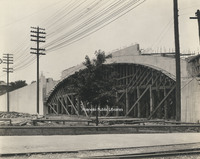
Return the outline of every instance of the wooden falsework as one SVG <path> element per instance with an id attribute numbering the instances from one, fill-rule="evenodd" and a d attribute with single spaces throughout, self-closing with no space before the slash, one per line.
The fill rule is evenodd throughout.
<path id="1" fill-rule="evenodd" d="M 150 92 L 150 112 L 154 111 L 153 110 L 153 96 L 152 92 L 153 94 L 152 89 L 152 85 L 150 85 L 150 90 L 149 88 Z"/>
<path id="2" fill-rule="evenodd" d="M 151 119 L 151 118 L 155 113 L 158 109 L 163 103 L 172 92 L 174 90 L 176 85 L 175 84 L 172 88 L 162 100 L 158 105 L 153 111 L 148 118 L 148 120 Z"/>
<path id="3" fill-rule="evenodd" d="M 147 82 L 147 86 L 143 93 L 142 92 L 141 97 L 140 95 L 134 104 L 130 109 L 128 112 L 127 114 L 126 112 L 126 117 L 136 105 L 140 100 L 146 92 L 150 87 L 152 85 L 148 85 L 148 84 Z M 154 85 L 159 77 L 158 74 L 152 84 L 153 85 Z M 148 82 L 152 81 L 151 80 L 150 78 Z"/>
<path id="4" fill-rule="evenodd" d="M 167 113 L 168 115 L 167 108 L 167 100 L 165 100 L 164 105 L 164 119 L 167 119 Z M 164 98 L 167 94 L 167 91 L 168 90 L 164 89 Z"/>
<path id="5" fill-rule="evenodd" d="M 123 108 L 124 112 L 118 114 L 128 116 L 148 118 L 154 111 L 156 107 L 155 106 L 160 104 L 163 99 L 165 99 L 164 103 L 164 111 L 163 108 L 160 112 L 160 116 L 158 112 L 154 114 L 156 118 L 173 118 L 174 120 L 175 114 L 175 99 L 174 101 L 175 92 L 167 98 L 165 98 L 169 92 L 174 87 L 175 82 L 160 71 L 155 70 L 151 68 L 144 66 L 132 64 L 121 64 L 113 66 L 116 68 L 112 70 L 118 71 L 119 75 L 118 82 L 116 83 L 119 89 L 116 92 L 117 96 L 116 97 L 116 104 L 121 103 L 117 105 L 119 108 Z M 48 101 L 49 104 L 51 104 L 51 108 L 49 105 L 49 109 L 55 113 L 55 111 L 58 113 L 67 113 L 68 115 L 72 114 L 90 116 L 95 114 L 87 114 L 90 112 L 86 112 L 84 108 L 92 107 L 92 105 L 87 105 L 78 99 L 76 94 L 72 92 L 74 90 L 69 86 L 63 82 L 63 87 L 62 85 L 56 90 Z M 117 114 L 108 112 L 100 115 L 109 116 L 113 116 Z M 71 106 L 72 111 L 71 112 L 69 106 Z M 80 111 L 81 107 L 83 111 Z M 160 93 L 160 97 L 158 97 Z"/>
<path id="6" fill-rule="evenodd" d="M 128 89 L 131 83 L 131 81 L 132 83 L 140 70 L 139 68 L 134 75 L 131 80 L 127 86 Z M 125 93 L 121 93 L 123 94 L 118 98 L 118 101 L 122 98 Z"/>
<path id="7" fill-rule="evenodd" d="M 75 113 L 79 116 L 78 112 L 75 107 L 75 106 L 69 96 L 66 94 L 66 95 L 70 102 L 75 111 Z"/>
<path id="8" fill-rule="evenodd" d="M 85 107 L 82 101 L 81 100 L 81 105 L 84 112 L 87 117 L 88 117 L 87 110 L 86 112 Z"/>
<path id="9" fill-rule="evenodd" d="M 140 89 L 138 85 L 137 87 L 137 97 L 139 100 L 137 102 L 136 100 L 137 106 L 138 113 L 137 111 L 138 114 L 137 115 L 138 118 L 142 117 L 141 116 L 141 107 L 140 100 L 142 98 L 142 95 L 140 99 L 140 95 Z M 133 105 L 133 107 L 134 107 L 134 106 Z"/>
<path id="10" fill-rule="evenodd" d="M 131 107 L 126 115 L 127 116 L 136 105 L 137 103 L 138 105 L 138 103 L 143 96 L 149 88 L 150 86 L 150 85 L 147 87 L 146 88 L 144 91 L 139 97 L 136 101 L 135 104 Z"/>
<path id="11" fill-rule="evenodd" d="M 50 107 L 55 113 L 56 114 L 58 114 L 53 107 L 53 106 L 50 105 L 52 104 L 48 104 Z"/>
<path id="12" fill-rule="evenodd" d="M 61 96 L 64 100 L 66 104 L 67 107 L 68 105 L 62 93 L 65 91 L 62 89 L 61 90 L 61 95 L 60 93 Z M 70 115 L 69 111 L 67 109 L 63 103 L 63 107 L 68 115 Z"/>
<path id="13" fill-rule="evenodd" d="M 68 115 L 70 115 L 68 111 L 65 107 L 61 100 L 61 99 L 58 98 L 61 103 L 62 107 L 64 108 Z"/>

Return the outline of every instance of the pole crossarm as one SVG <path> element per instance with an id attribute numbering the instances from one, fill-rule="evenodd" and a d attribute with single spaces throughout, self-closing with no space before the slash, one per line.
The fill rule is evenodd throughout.
<path id="1" fill-rule="evenodd" d="M 190 17 L 190 19 L 196 19 L 198 22 L 199 36 L 199 45 L 200 43 L 200 10 L 197 10 L 196 14 L 195 12 L 196 17 Z"/>

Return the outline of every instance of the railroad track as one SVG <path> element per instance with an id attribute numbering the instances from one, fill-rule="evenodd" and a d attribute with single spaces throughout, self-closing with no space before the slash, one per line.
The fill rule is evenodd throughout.
<path id="1" fill-rule="evenodd" d="M 162 157 L 176 156 L 185 155 L 193 155 L 200 154 L 200 148 L 195 148 L 193 149 L 184 149 L 178 150 L 162 151 L 155 152 L 141 153 L 127 154 L 115 155 L 99 156 L 95 156 L 84 158 L 85 159 L 124 159 L 141 158 L 145 158 Z"/>

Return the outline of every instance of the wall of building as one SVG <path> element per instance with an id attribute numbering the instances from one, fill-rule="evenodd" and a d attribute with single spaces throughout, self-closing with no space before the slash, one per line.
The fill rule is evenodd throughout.
<path id="1" fill-rule="evenodd" d="M 188 79 L 183 85 L 182 83 L 181 96 L 181 121 L 188 122 L 196 122 L 200 121 L 200 83 L 194 78 L 190 78 L 192 79 Z"/>

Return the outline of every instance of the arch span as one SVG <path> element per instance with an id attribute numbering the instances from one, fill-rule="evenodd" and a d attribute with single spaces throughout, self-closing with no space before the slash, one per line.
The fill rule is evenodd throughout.
<path id="1" fill-rule="evenodd" d="M 176 114 L 175 109 L 175 72 L 173 68 L 175 64 L 174 58 L 170 57 L 158 56 L 142 55 L 136 45 L 122 50 L 117 51 L 112 54 L 112 58 L 107 60 L 105 64 L 108 65 L 112 65 L 119 74 L 118 82 L 116 83 L 121 89 L 117 90 L 117 95 L 116 100 L 124 104 L 120 105 L 116 105 L 114 110 L 121 110 L 116 112 L 109 111 L 101 112 L 100 115 L 109 116 L 128 116 L 142 118 L 157 118 L 174 119 Z M 87 112 L 85 108 L 92 107 L 87 105 L 87 103 L 83 103 L 71 89 L 69 92 L 68 78 L 77 71 L 85 68 L 82 64 L 63 71 L 62 74 L 62 80 L 54 89 L 48 98 L 46 103 L 48 107 L 48 112 L 51 113 L 71 114 L 91 116 L 95 113 L 91 111 Z M 182 77 L 186 77 L 188 72 L 183 71 Z M 108 105 L 106 110 L 110 110 Z"/>

